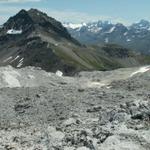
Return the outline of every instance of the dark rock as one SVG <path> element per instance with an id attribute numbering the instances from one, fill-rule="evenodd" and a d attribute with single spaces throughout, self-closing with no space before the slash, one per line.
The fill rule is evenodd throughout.
<path id="1" fill-rule="evenodd" d="M 88 109 L 87 110 L 88 113 L 100 112 L 99 111 L 103 108 L 100 106 L 95 106 L 95 107 Z"/>
<path id="2" fill-rule="evenodd" d="M 31 105 L 29 104 L 16 104 L 14 109 L 15 109 L 16 112 L 20 114 L 25 113 L 25 111 L 31 107 Z"/>
<path id="3" fill-rule="evenodd" d="M 84 92 L 86 90 L 84 89 L 80 89 L 82 88 L 78 89 L 78 92 Z"/>

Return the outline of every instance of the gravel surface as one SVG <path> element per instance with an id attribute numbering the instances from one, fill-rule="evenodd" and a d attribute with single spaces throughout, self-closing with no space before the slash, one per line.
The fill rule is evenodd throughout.
<path id="1" fill-rule="evenodd" d="M 28 67 L 18 70 L 9 66 L 0 68 L 0 150 L 149 150 L 150 148 L 150 75 L 149 66 L 138 68 L 130 68 L 104 72 L 81 72 L 74 77 L 61 77 L 53 73 L 48 73 L 38 68 Z"/>

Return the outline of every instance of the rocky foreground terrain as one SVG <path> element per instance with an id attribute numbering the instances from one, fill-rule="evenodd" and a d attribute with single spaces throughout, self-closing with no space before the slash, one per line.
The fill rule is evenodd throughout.
<path id="1" fill-rule="evenodd" d="M 58 76 L 60 74 L 49 73 L 44 71 L 39 68 L 27 67 L 18 70 L 8 66 L 8 67 L 0 67 L 0 150 L 149 150 L 150 148 L 150 68 L 149 66 L 138 68 L 134 68 L 120 69 L 112 71 L 101 72 L 81 72 L 74 77 Z"/>

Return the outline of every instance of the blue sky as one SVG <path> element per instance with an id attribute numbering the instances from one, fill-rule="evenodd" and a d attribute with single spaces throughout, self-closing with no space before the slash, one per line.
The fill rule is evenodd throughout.
<path id="1" fill-rule="evenodd" d="M 70 22 L 70 21 L 75 23 L 92 21 L 99 20 L 109 20 L 113 22 L 121 22 L 125 24 L 130 24 L 134 22 L 138 22 L 139 20 L 144 19 L 150 20 L 150 0 L 0 0 L 0 24 L 1 24 L 7 20 L 8 18 L 16 13 L 21 9 L 37 8 L 48 13 L 48 15 L 53 17 L 63 22 Z"/>

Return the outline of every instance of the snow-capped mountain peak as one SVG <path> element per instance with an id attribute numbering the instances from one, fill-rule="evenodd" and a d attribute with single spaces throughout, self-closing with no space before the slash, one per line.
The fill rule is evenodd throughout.
<path id="1" fill-rule="evenodd" d="M 150 45 L 148 41 L 149 41 L 150 37 L 150 22 L 146 20 L 142 20 L 129 26 L 124 25 L 120 23 L 118 23 L 114 24 L 108 21 L 104 21 L 90 22 L 85 24 L 87 25 L 81 24 L 79 24 L 71 26 L 73 24 L 69 24 L 69 29 L 68 26 L 64 26 L 67 27 L 72 36 L 81 42 L 85 44 L 89 44 L 106 43 L 112 43 L 122 45 L 122 46 L 137 50 L 141 52 L 147 53 L 148 52 L 149 54 L 149 49 Z M 134 43 L 138 43 L 136 45 L 132 44 Z"/>
<path id="2" fill-rule="evenodd" d="M 145 29 L 146 30 L 150 28 L 150 22 L 146 20 L 142 19 L 140 22 L 136 23 L 133 24 L 132 27 L 139 30 L 144 30 Z"/>

